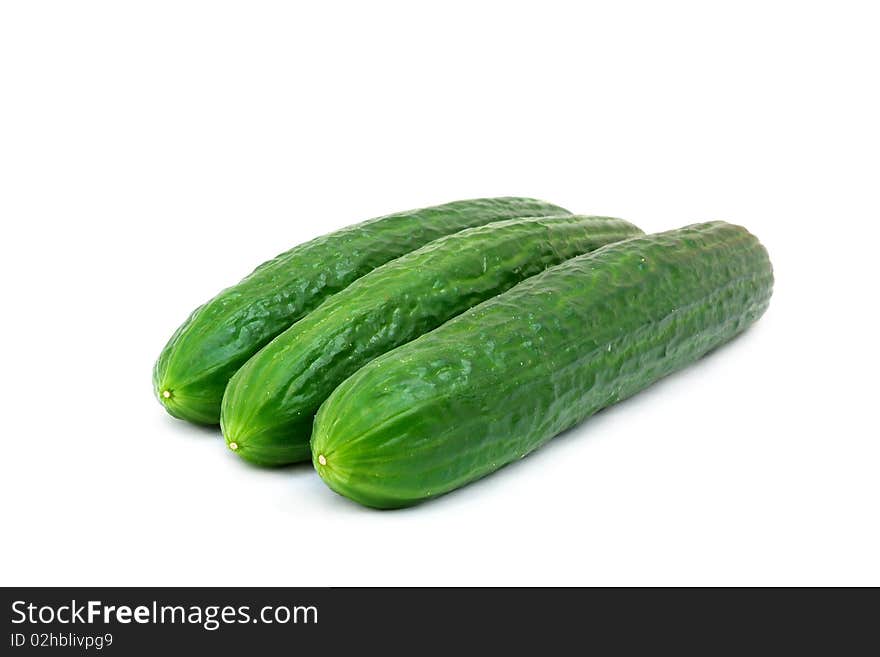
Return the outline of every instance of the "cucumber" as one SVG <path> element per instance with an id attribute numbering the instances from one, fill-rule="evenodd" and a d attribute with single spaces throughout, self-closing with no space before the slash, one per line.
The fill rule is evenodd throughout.
<path id="1" fill-rule="evenodd" d="M 310 459 L 309 441 L 315 411 L 336 386 L 370 360 L 427 332 L 474 305 L 512 287 L 520 281 L 566 259 L 641 233 L 635 226 L 616 218 L 568 216 L 509 220 L 469 229 L 437 240 L 376 269 L 337 293 L 258 352 L 231 378 L 222 401 L 221 426 L 228 446 L 243 458 L 262 465 L 280 465 Z"/>
<path id="2" fill-rule="evenodd" d="M 244 362 L 276 336 L 332 295 L 373 269 L 442 236 L 467 228 L 509 218 L 570 213 L 557 206 L 533 199 L 513 197 L 459 201 L 434 207 L 389 215 L 360 223 L 302 244 L 261 265 L 238 284 L 224 290 L 193 312 L 167 343 L 154 367 L 153 380 L 155 394 L 171 415 L 197 423 L 214 424 L 219 422 L 222 395 L 229 379 Z"/>
<path id="3" fill-rule="evenodd" d="M 435 330 L 373 360 L 340 385 L 321 406 L 315 420 L 312 441 L 313 464 L 331 489 L 369 507 L 386 508 L 407 506 L 463 486 L 538 448 L 549 439 L 599 410 L 629 396 L 703 356 L 752 324 L 767 308 L 773 285 L 772 268 L 765 248 L 743 228 L 717 221 L 616 243 L 558 265 L 465 312 Z"/>

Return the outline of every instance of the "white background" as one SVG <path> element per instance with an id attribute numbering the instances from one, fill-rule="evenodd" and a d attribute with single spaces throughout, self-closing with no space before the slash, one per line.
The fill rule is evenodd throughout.
<path id="1" fill-rule="evenodd" d="M 163 2 L 4 2 L 0 11 L 0 224 L 2 228 L 2 528 L 0 580 L 5 585 L 720 584 L 880 584 L 877 313 L 880 155 L 877 18 L 868 2 L 446 2 L 432 3 Z M 166 415 L 151 394 L 151 365 L 168 337 L 191 309 L 280 251 L 327 231 L 380 214 L 468 197 L 534 195 L 580 212 L 621 216 L 652 232 L 717 217 L 745 225 L 766 243 L 777 271 L 776 291 L 768 313 L 752 330 L 716 354 L 588 421 L 517 464 L 445 498 L 397 513 L 368 511 L 327 490 L 309 465 L 270 472 L 250 467 L 229 452 L 216 431 L 195 428 Z"/>

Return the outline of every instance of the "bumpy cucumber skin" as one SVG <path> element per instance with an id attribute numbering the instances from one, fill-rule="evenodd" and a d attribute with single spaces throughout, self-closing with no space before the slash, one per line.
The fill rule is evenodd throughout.
<path id="1" fill-rule="evenodd" d="M 373 270 L 332 297 L 272 341 L 242 366 L 229 382 L 222 403 L 221 426 L 228 445 L 243 458 L 261 465 L 280 465 L 311 459 L 309 441 L 315 412 L 334 388 L 368 361 L 435 328 L 469 308 L 558 263 L 616 241 L 643 233 L 627 221 L 612 218 L 570 216 L 516 219 L 473 228 L 437 240 Z"/>
<path id="2" fill-rule="evenodd" d="M 570 214 L 567 210 L 545 202 L 526 198 L 502 197 L 459 201 L 433 207 L 393 214 L 366 221 L 302 244 L 261 265 L 238 284 L 226 289 L 194 311 L 172 336 L 155 364 L 153 378 L 155 394 L 171 415 L 200 424 L 219 423 L 222 396 L 229 379 L 244 362 L 271 340 L 329 297 L 373 269 L 442 236 L 467 228 L 516 217 Z"/>
<path id="3" fill-rule="evenodd" d="M 600 409 L 625 398 L 694 361 L 739 333 L 764 314 L 774 285 L 771 265 L 764 247 L 745 229 L 719 221 L 616 243 L 558 265 L 473 308 L 435 330 L 370 362 L 338 387 L 317 412 L 312 440 L 313 464 L 332 490 L 370 507 L 387 508 L 407 506 L 461 487 L 523 456 Z"/>

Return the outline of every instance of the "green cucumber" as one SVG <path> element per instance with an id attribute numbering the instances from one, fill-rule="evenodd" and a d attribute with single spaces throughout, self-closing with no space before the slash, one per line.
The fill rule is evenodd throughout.
<path id="1" fill-rule="evenodd" d="M 370 360 L 421 335 L 471 307 L 506 290 L 521 281 L 567 259 L 642 233 L 637 227 L 617 218 L 570 216 L 518 219 L 493 223 L 447 236 L 375 269 L 335 295 L 268 344 L 239 369 L 228 384 L 222 403 L 221 424 L 228 446 L 245 459 L 263 465 L 280 465 L 310 459 L 309 442 L 315 411 L 337 385 Z"/>
<path id="2" fill-rule="evenodd" d="M 215 424 L 219 422 L 222 395 L 230 378 L 242 364 L 272 339 L 331 296 L 373 269 L 440 237 L 471 227 L 511 218 L 570 213 L 555 205 L 527 198 L 494 198 L 461 201 L 372 219 L 318 238 L 294 248 L 263 264 L 238 284 L 226 289 L 194 311 L 168 342 L 154 367 L 153 382 L 156 396 L 172 416 L 198 423 Z"/>
<path id="3" fill-rule="evenodd" d="M 600 409 L 628 397 L 665 376 L 685 366 L 732 338 L 759 318 L 768 306 L 773 284 L 772 268 L 764 247 L 745 229 L 718 221 L 616 243 L 558 265 L 465 312 L 436 329 L 368 363 L 335 389 L 317 412 L 312 437 L 313 464 L 330 488 L 364 505 L 380 508 L 403 507 L 451 491 L 522 457 Z"/>

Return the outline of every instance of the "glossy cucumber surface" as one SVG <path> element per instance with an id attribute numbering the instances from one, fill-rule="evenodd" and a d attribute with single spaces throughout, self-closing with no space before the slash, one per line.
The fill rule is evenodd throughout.
<path id="1" fill-rule="evenodd" d="M 555 205 L 528 198 L 504 197 L 458 201 L 443 205 L 389 215 L 366 221 L 304 243 L 261 265 L 238 284 L 228 288 L 194 311 L 172 336 L 157 360 L 152 374 L 155 395 L 171 415 L 197 423 L 214 424 L 219 422 L 222 396 L 229 379 L 242 364 L 272 339 L 331 296 L 373 269 L 440 237 L 471 227 L 511 218 L 570 213 Z"/>
<path id="2" fill-rule="evenodd" d="M 404 507 L 456 489 L 520 458 L 602 408 L 626 398 L 663 377 L 691 363 L 751 325 L 767 309 L 773 286 L 772 268 L 765 248 L 746 229 L 718 221 L 616 243 L 558 265 L 467 311 L 438 328 L 371 361 L 335 389 L 317 412 L 312 439 L 313 464 L 322 478 L 335 491 L 365 505 L 380 508 Z"/>
<path id="3" fill-rule="evenodd" d="M 373 270 L 328 300 L 284 332 L 244 364 L 230 380 L 223 399 L 221 424 L 228 446 L 245 459 L 263 465 L 280 465 L 310 459 L 309 441 L 315 412 L 336 386 L 370 360 L 425 333 L 480 302 L 505 291 L 521 281 L 567 259 L 642 233 L 636 226 L 617 218 L 570 216 L 508 220 L 466 230 L 439 239 Z"/>

